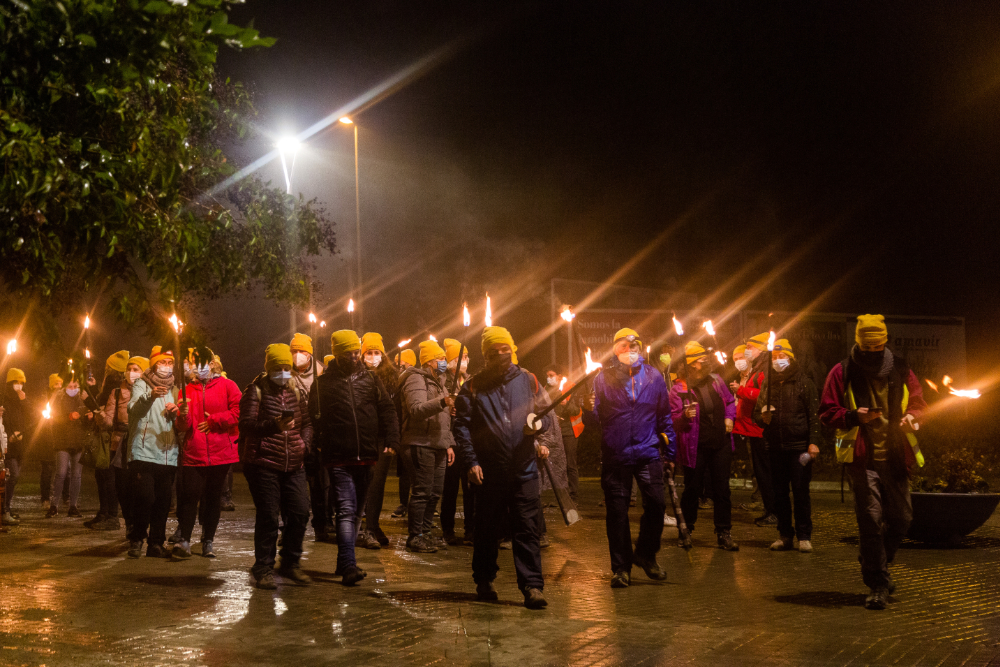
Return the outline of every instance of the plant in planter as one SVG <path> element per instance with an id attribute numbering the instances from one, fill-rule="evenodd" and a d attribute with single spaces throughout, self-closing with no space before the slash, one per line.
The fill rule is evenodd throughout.
<path id="1" fill-rule="evenodd" d="M 968 449 L 963 448 L 947 452 L 925 469 L 927 474 L 914 477 L 911 482 L 911 490 L 915 492 L 946 493 L 988 493 L 989 485 L 983 475 L 985 466 L 984 458 Z"/>
<path id="2" fill-rule="evenodd" d="M 967 535 L 981 526 L 992 514 L 1000 502 L 1000 495 L 989 493 L 989 485 L 983 475 L 987 466 L 983 456 L 965 448 L 946 451 L 924 470 L 925 475 L 914 477 L 911 482 L 913 517 L 908 536 L 913 539 L 926 542 L 943 542 L 957 544 Z"/>

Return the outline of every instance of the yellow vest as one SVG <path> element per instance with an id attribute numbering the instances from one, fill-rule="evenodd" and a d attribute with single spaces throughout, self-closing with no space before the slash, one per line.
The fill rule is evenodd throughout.
<path id="1" fill-rule="evenodd" d="M 835 439 L 837 461 L 841 463 L 849 463 L 853 462 L 855 444 L 859 428 L 858 426 L 848 430 L 836 430 Z M 918 466 L 923 468 L 925 461 L 913 432 L 906 432 L 906 437 L 914 453 Z M 849 381 L 845 378 L 846 389 L 845 394 L 845 403 L 852 410 L 857 410 L 857 404 Z M 909 393 L 908 388 L 904 382 L 901 406 L 904 416 L 908 405 Z M 875 443 L 869 443 L 872 448 Z"/>

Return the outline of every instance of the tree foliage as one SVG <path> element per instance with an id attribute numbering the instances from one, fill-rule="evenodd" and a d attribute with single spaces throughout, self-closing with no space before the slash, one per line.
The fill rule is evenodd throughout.
<path id="1" fill-rule="evenodd" d="M 250 97 L 240 85 L 217 77 L 214 66 L 219 48 L 269 47 L 273 42 L 253 28 L 229 24 L 224 0 L 62 0 L 39 2 L 0 0 L 0 82 L 0 278 L 10 295 L 30 298 L 51 313 L 80 303 L 83 294 L 102 289 L 125 322 L 150 322 L 150 313 L 171 300 L 213 296 L 262 286 L 271 298 L 302 303 L 308 298 L 308 257 L 335 250 L 332 226 L 316 202 L 294 198 L 252 176 L 211 197 L 204 194 L 236 171 L 223 150 L 247 136 L 254 111 Z"/>

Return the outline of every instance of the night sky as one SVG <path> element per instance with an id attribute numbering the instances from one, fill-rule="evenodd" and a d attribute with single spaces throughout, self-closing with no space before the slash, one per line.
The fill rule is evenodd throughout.
<path id="1" fill-rule="evenodd" d="M 548 315 L 548 283 L 552 276 L 601 281 L 671 225 L 676 227 L 658 248 L 619 281 L 623 284 L 708 294 L 748 262 L 758 262 L 752 277 L 790 259 L 788 268 L 749 308 L 790 311 L 803 307 L 860 262 L 861 268 L 816 306 L 823 311 L 965 316 L 967 320 L 970 379 L 998 364 L 996 270 L 1000 118 L 1000 7 L 995 3 L 910 3 L 906 5 L 832 2 L 786 3 L 608 3 L 328 2 L 250 0 L 230 17 L 279 39 L 274 48 L 222 55 L 219 70 L 253 88 L 261 133 L 236 154 L 246 160 L 267 152 L 279 134 L 300 131 L 434 50 L 452 44 L 449 58 L 359 113 L 364 276 L 383 289 L 368 302 L 366 328 L 380 330 L 393 341 L 459 310 L 462 299 L 479 302 L 485 289 Z M 345 252 L 320 264 L 323 300 L 338 313 L 350 291 L 346 267 L 354 263 L 354 149 L 349 129 L 338 124 L 310 139 L 297 158 L 293 188 L 326 203 Z M 523 338 L 539 328 L 535 318 L 516 309 L 498 320 Z M 252 302 L 263 328 L 288 327 L 287 311 Z M 225 332 L 236 354 L 263 347 L 259 332 Z M 750 281 L 734 285 L 707 308 L 724 308 Z M 272 163 L 264 173 L 279 184 L 281 167 Z"/>

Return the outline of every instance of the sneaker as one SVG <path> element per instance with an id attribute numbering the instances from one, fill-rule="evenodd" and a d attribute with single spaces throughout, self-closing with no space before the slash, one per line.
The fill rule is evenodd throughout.
<path id="1" fill-rule="evenodd" d="M 341 583 L 346 586 L 352 586 L 364 579 L 367 573 L 356 566 L 351 566 L 344 570 Z"/>
<path id="2" fill-rule="evenodd" d="M 283 565 L 274 571 L 283 578 L 291 581 L 299 585 L 307 585 L 311 583 L 313 579 L 304 573 L 298 564 L 293 565 Z"/>
<path id="3" fill-rule="evenodd" d="M 411 552 L 418 553 L 435 553 L 438 549 L 429 542 L 422 535 L 418 535 L 407 540 L 406 549 Z"/>
<path id="4" fill-rule="evenodd" d="M 717 533 L 717 543 L 719 548 L 724 550 L 735 552 L 739 550 L 739 546 L 732 538 L 730 531 L 727 530 Z"/>
<path id="5" fill-rule="evenodd" d="M 14 526 L 19 525 L 20 521 L 12 516 L 10 512 L 5 512 L 0 518 L 0 522 L 4 525 L 9 525 Z"/>
<path id="6" fill-rule="evenodd" d="M 453 533 L 450 533 L 443 536 L 443 539 L 447 545 L 452 546 L 459 546 L 463 545 L 463 539 L 459 537 Z"/>
<path id="7" fill-rule="evenodd" d="M 879 587 L 871 590 L 873 591 L 866 597 L 865 604 L 865 609 L 876 610 L 883 610 L 886 608 L 888 601 L 889 591 L 887 587 Z"/>
<path id="8" fill-rule="evenodd" d="M 171 544 L 175 544 L 184 540 L 182 536 L 180 527 L 178 526 L 172 535 L 168 538 L 167 542 Z"/>
<path id="9" fill-rule="evenodd" d="M 546 548 L 550 546 L 550 542 L 546 534 L 543 533 L 539 540 L 539 548 Z"/>
<path id="10" fill-rule="evenodd" d="M 142 539 L 137 541 L 129 541 L 129 548 L 127 552 L 127 558 L 137 559 L 141 557 Z"/>
<path id="11" fill-rule="evenodd" d="M 623 570 L 614 574 L 611 580 L 611 588 L 627 588 L 630 584 L 630 572 Z"/>
<path id="12" fill-rule="evenodd" d="M 83 525 L 88 528 L 91 528 L 97 524 L 103 522 L 107 518 L 105 514 L 98 513 L 96 516 L 89 520 L 84 522 Z"/>
<path id="13" fill-rule="evenodd" d="M 182 540 L 174 544 L 171 554 L 173 560 L 186 560 L 191 558 L 190 541 Z"/>
<path id="14" fill-rule="evenodd" d="M 647 559 L 635 556 L 633 558 L 633 564 L 642 568 L 648 578 L 657 581 L 662 581 L 666 579 L 667 575 L 658 564 L 654 558 Z"/>
<path id="15" fill-rule="evenodd" d="M 360 547 L 375 550 L 379 550 L 381 546 L 376 538 L 366 531 L 361 531 L 356 540 L 356 547 Z"/>
<path id="16" fill-rule="evenodd" d="M 121 524 L 118 517 L 108 517 L 103 521 L 91 527 L 95 530 L 104 531 L 115 531 L 120 530 Z"/>
<path id="17" fill-rule="evenodd" d="M 166 558 L 170 557 L 170 552 L 167 551 L 162 544 L 157 545 L 151 544 L 147 544 L 146 557 L 161 558 Z"/>
<path id="18" fill-rule="evenodd" d="M 255 581 L 255 585 L 258 589 L 269 590 L 276 590 L 277 586 L 271 571 L 268 571 L 258 577 L 252 573 L 251 573 Z"/>
<path id="19" fill-rule="evenodd" d="M 501 541 L 498 546 L 499 549 L 504 550 L 512 550 L 512 541 L 508 539 Z"/>
<path id="20" fill-rule="evenodd" d="M 711 509 L 714 507 L 714 503 L 712 499 L 708 498 L 699 499 L 699 503 L 698 505 L 699 509 Z"/>
<path id="21" fill-rule="evenodd" d="M 496 601 L 499 599 L 498 594 L 492 582 L 477 583 L 476 596 L 477 601 Z"/>
<path id="22" fill-rule="evenodd" d="M 787 538 L 781 537 L 770 545 L 770 550 L 775 551 L 785 551 L 793 549 L 793 540 L 791 537 Z"/>
<path id="23" fill-rule="evenodd" d="M 773 526 L 777 525 L 778 521 L 776 515 L 772 514 L 766 514 L 753 520 L 756 526 L 763 527 Z"/>
<path id="24" fill-rule="evenodd" d="M 67 515 L 68 517 L 79 518 L 83 516 L 80 512 L 76 506 L 70 506 Z"/>
<path id="25" fill-rule="evenodd" d="M 51 518 L 57 516 L 58 510 L 56 505 L 51 505 L 46 513 L 45 518 Z"/>
<path id="26" fill-rule="evenodd" d="M 379 529 L 377 529 L 369 532 L 376 539 L 380 546 L 387 546 L 390 542 L 389 538 L 385 534 L 384 532 Z"/>
<path id="27" fill-rule="evenodd" d="M 391 515 L 391 518 L 402 518 L 406 516 L 407 512 L 407 508 L 403 505 L 399 505 L 393 512 Z"/>
<path id="28" fill-rule="evenodd" d="M 678 538 L 678 547 L 685 549 L 691 549 L 693 546 L 689 533 L 688 535 L 684 537 Z"/>
<path id="29" fill-rule="evenodd" d="M 220 511 L 235 511 L 236 509 L 235 505 L 230 500 L 229 502 L 225 502 L 221 504 Z"/>
<path id="30" fill-rule="evenodd" d="M 676 517 L 665 513 L 663 523 L 664 527 L 677 527 L 677 521 Z"/>
<path id="31" fill-rule="evenodd" d="M 545 608 L 547 605 L 547 601 L 544 597 L 541 590 L 533 587 L 524 588 L 524 606 L 529 609 L 538 610 Z"/>
<path id="32" fill-rule="evenodd" d="M 799 540 L 798 550 L 803 553 L 811 553 L 813 550 L 810 540 Z"/>
<path id="33" fill-rule="evenodd" d="M 440 537 L 430 536 L 428 541 L 435 547 L 439 550 L 443 550 L 447 551 L 449 546 L 447 542 L 444 538 Z"/>
<path id="34" fill-rule="evenodd" d="M 207 558 L 215 558 L 216 554 L 213 547 L 213 540 L 206 540 L 202 542 L 202 546 L 201 555 Z"/>

